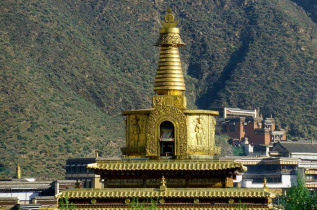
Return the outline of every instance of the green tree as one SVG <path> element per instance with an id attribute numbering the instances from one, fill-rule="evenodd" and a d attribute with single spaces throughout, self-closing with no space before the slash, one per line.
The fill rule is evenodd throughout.
<path id="1" fill-rule="evenodd" d="M 285 208 L 287 210 L 300 210 L 298 209 L 304 210 L 308 210 L 317 209 L 317 194 L 315 193 L 310 192 L 307 188 L 305 184 L 305 180 L 303 171 L 299 171 L 297 174 L 297 185 L 295 185 L 288 190 L 286 196 L 282 198 L 282 204 Z"/>
<path id="2" fill-rule="evenodd" d="M 158 204 L 158 198 L 156 199 L 151 198 L 149 199 L 143 200 L 143 202 L 139 202 L 139 199 L 137 198 L 133 198 L 130 204 L 128 204 L 129 208 L 132 209 L 142 210 L 143 209 L 150 210 L 154 210 L 159 209 Z"/>
<path id="3" fill-rule="evenodd" d="M 73 203 L 69 202 L 69 200 L 67 196 L 63 199 L 60 199 L 59 204 L 59 209 L 64 210 L 73 210 L 75 209 L 75 205 Z"/>

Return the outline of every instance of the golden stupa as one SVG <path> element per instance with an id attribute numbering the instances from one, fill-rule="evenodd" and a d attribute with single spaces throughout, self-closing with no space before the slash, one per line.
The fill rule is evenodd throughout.
<path id="1" fill-rule="evenodd" d="M 122 209 L 131 207 L 131 201 L 135 199 L 140 203 L 144 202 L 148 206 L 152 205 L 149 199 L 157 200 L 157 206 L 161 209 L 231 209 L 236 208 L 243 203 L 246 209 L 266 209 L 271 207 L 273 195 L 263 189 L 256 189 L 234 188 L 233 184 L 236 174 L 246 170 L 241 164 L 233 161 L 225 161 L 215 160 L 215 155 L 220 154 L 220 148 L 215 145 L 215 128 L 217 111 L 203 110 L 194 110 L 186 109 L 185 85 L 178 47 L 186 45 L 181 39 L 175 18 L 170 9 L 168 9 L 160 30 L 160 36 L 155 46 L 160 47 L 160 56 L 154 86 L 155 95 L 153 95 L 152 108 L 148 109 L 124 111 L 123 114 L 126 118 L 126 147 L 122 148 L 122 160 L 118 161 L 104 159 L 99 157 L 95 163 L 87 165 L 104 181 L 101 187 L 96 183 L 93 189 L 68 189 L 57 195 L 58 199 L 67 198 L 79 208 L 92 209 Z"/>
<path id="2" fill-rule="evenodd" d="M 160 29 L 160 36 L 155 46 L 160 47 L 160 56 L 154 86 L 155 95 L 153 96 L 151 109 L 126 111 L 122 114 L 126 116 L 126 124 L 127 128 L 126 137 L 126 147 L 122 149 L 122 154 L 128 158 L 135 157 L 146 157 L 152 159 L 173 158 L 178 159 L 211 158 L 215 155 L 220 153 L 220 148 L 215 146 L 214 134 L 216 121 L 215 118 L 219 113 L 215 111 L 203 110 L 192 110 L 186 109 L 185 85 L 178 47 L 186 45 L 181 39 L 177 25 L 179 21 L 175 21 L 170 9 L 168 9 L 164 19 L 166 21 L 161 21 L 163 28 Z"/>

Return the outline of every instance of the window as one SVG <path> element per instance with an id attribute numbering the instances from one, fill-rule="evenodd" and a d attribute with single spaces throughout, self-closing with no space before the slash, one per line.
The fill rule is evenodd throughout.
<path id="1" fill-rule="evenodd" d="M 235 125 L 230 125 L 230 132 L 235 132 Z"/>

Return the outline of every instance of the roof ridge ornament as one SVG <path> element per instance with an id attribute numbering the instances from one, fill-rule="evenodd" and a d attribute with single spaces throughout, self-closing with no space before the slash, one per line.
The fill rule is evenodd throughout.
<path id="1" fill-rule="evenodd" d="M 162 179 L 160 187 L 160 191 L 166 191 L 166 187 L 167 189 L 166 185 L 166 181 L 164 176 L 162 176 Z"/>

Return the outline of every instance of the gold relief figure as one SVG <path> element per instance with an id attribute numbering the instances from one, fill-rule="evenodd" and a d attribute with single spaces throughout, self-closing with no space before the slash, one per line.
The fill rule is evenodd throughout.
<path id="1" fill-rule="evenodd" d="M 138 116 L 131 116 L 132 118 L 131 122 L 132 134 L 132 139 L 134 146 L 138 146 L 139 142 L 140 132 L 141 134 L 141 129 L 139 124 L 139 120 Z"/>
<path id="2" fill-rule="evenodd" d="M 205 137 L 204 135 L 204 131 L 202 123 L 202 119 L 200 117 L 198 118 L 197 119 L 197 123 L 195 129 L 196 135 L 197 145 L 202 145 L 204 141 Z"/>

